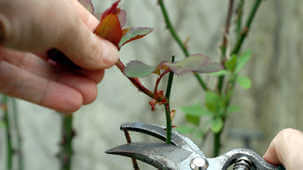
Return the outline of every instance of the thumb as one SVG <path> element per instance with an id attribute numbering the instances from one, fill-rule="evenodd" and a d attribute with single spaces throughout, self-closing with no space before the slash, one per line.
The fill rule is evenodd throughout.
<path id="1" fill-rule="evenodd" d="M 280 131 L 276 137 L 273 140 L 268 148 L 268 149 L 264 155 L 264 159 L 271 163 L 276 165 L 280 164 L 284 165 L 287 170 L 294 170 L 303 169 L 303 136 L 302 132 L 299 131 L 294 129 L 285 129 L 281 131 Z"/>
<path id="2" fill-rule="evenodd" d="M 90 13 L 85 13 L 86 16 L 81 16 L 73 4 L 71 0 L 55 0 L 49 1 L 29 0 L 25 1 L 21 0 L 12 0 L 8 1 L 0 1 L 0 44 L 12 48 L 19 50 L 37 53 L 42 53 L 52 48 L 56 48 L 65 54 L 68 58 L 81 67 L 92 70 L 107 68 L 114 64 L 118 59 L 118 51 L 112 44 L 107 41 L 96 36 L 81 19 L 81 17 L 89 18 Z"/>
<path id="3" fill-rule="evenodd" d="M 91 31 L 84 23 L 80 21 L 76 26 L 72 26 L 68 29 L 69 31 L 62 35 L 55 47 L 61 51 L 71 60 L 77 65 L 85 69 L 94 70 L 107 68 L 115 64 L 118 59 L 118 53 L 117 49 L 113 44 L 106 40 L 100 38 Z"/>

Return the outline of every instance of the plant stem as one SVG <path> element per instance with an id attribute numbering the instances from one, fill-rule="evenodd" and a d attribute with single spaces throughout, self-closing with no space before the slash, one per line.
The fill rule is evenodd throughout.
<path id="1" fill-rule="evenodd" d="M 236 32 L 238 36 L 237 38 L 238 40 L 241 35 L 242 27 L 243 13 L 243 9 L 245 4 L 245 0 L 240 0 L 240 1 L 237 8 L 237 20 L 236 24 L 237 22 L 236 28 Z"/>
<path id="2" fill-rule="evenodd" d="M 72 162 L 73 150 L 72 143 L 74 135 L 73 124 L 73 115 L 63 116 L 62 131 L 62 135 L 61 152 L 60 156 L 61 160 L 61 170 L 71 170 Z"/>
<path id="3" fill-rule="evenodd" d="M 172 127 L 171 113 L 170 106 L 170 96 L 173 82 L 174 74 L 173 72 L 170 72 L 169 75 L 166 91 L 166 95 L 167 103 L 163 106 L 165 107 L 166 119 L 166 128 L 167 136 L 166 143 L 169 144 L 171 143 Z M 172 64 L 175 60 L 175 57 L 173 55 L 172 60 Z"/>
<path id="4" fill-rule="evenodd" d="M 12 109 L 15 127 L 16 131 L 17 145 L 18 161 L 18 168 L 19 170 L 23 170 L 24 168 L 23 150 L 23 145 L 22 138 L 19 125 L 19 112 L 16 100 L 17 99 L 11 98 L 12 105 Z"/>
<path id="5" fill-rule="evenodd" d="M 168 14 L 166 7 L 163 1 L 164 0 L 158 0 L 158 2 L 160 6 L 162 14 L 168 30 L 170 31 L 171 35 L 181 49 L 185 56 L 188 57 L 190 54 L 188 50 L 182 41 L 180 37 L 175 30 L 174 26 L 173 26 Z M 198 81 L 203 90 L 207 91 L 208 89 L 208 88 L 206 84 L 198 73 L 194 72 L 193 73 L 194 75 Z"/>
<path id="6" fill-rule="evenodd" d="M 253 7 L 249 15 L 249 17 L 245 25 L 245 27 L 243 31 L 242 30 L 241 35 L 238 39 L 236 44 L 232 51 L 232 54 L 236 54 L 240 52 L 242 46 L 244 41 L 248 34 L 251 27 L 251 25 L 261 4 L 263 0 L 256 0 L 254 5 L 253 6 Z"/>
<path id="7" fill-rule="evenodd" d="M 219 132 L 214 134 L 214 141 L 213 156 L 216 157 L 220 154 L 221 146 L 222 146 L 221 141 L 221 135 L 223 131 L 221 131 Z"/>
<path id="8" fill-rule="evenodd" d="M 228 35 L 229 35 L 233 11 L 234 5 L 234 0 L 229 0 L 229 2 L 226 20 L 225 29 L 223 36 L 223 38 L 221 48 L 221 62 L 224 66 L 225 65 L 224 63 L 227 58 L 228 39 Z M 214 134 L 213 155 L 215 157 L 219 155 L 221 148 L 221 136 L 223 129 L 222 127 L 222 131 L 218 131 L 220 132 Z M 222 94 L 224 84 L 225 76 L 223 75 L 221 76 L 219 76 L 218 81 L 217 90 L 220 96 Z"/>
<path id="9" fill-rule="evenodd" d="M 131 139 L 130 135 L 128 131 L 129 130 L 124 129 L 124 133 L 126 138 L 127 143 L 130 144 L 132 142 Z M 135 158 L 131 158 L 132 160 L 132 162 L 134 170 L 140 170 L 140 169 L 138 165 L 137 160 Z"/>
<path id="10" fill-rule="evenodd" d="M 225 61 L 227 57 L 228 39 L 228 35 L 230 31 L 230 28 L 232 16 L 233 12 L 234 0 L 229 0 L 229 4 L 228 9 L 226 21 L 224 34 L 223 37 L 223 41 L 221 47 L 221 61 L 225 66 L 224 61 Z M 219 76 L 218 81 L 218 87 L 217 85 L 218 93 L 220 94 L 222 93 L 224 82 L 225 76 Z"/>
<path id="11" fill-rule="evenodd" d="M 214 142 L 215 146 L 219 146 L 219 149 L 215 148 L 214 153 L 215 154 L 219 154 L 221 146 L 221 144 L 220 137 L 224 129 L 224 125 L 227 118 L 227 112 L 228 108 L 230 105 L 232 99 L 232 95 L 235 87 L 235 83 L 237 79 L 237 75 L 235 75 L 235 77 L 230 80 L 226 90 L 226 94 L 225 94 L 227 97 L 223 115 L 226 115 L 226 116 L 223 117 L 223 127 L 219 133 L 215 134 L 214 138 Z M 262 0 L 256 0 L 250 12 L 249 17 L 247 21 L 243 32 L 239 33 L 241 34 L 232 52 L 233 55 L 238 55 L 244 42 L 244 41 L 246 38 L 250 29 L 252 23 L 261 4 Z"/>
<path id="12" fill-rule="evenodd" d="M 4 118 L 6 138 L 6 143 L 7 147 L 6 152 L 7 163 L 6 168 L 8 170 L 12 170 L 13 166 L 13 148 L 11 134 L 11 126 L 9 117 L 8 104 L 8 98 L 7 96 L 3 96 L 3 106 Z"/>
<path id="13" fill-rule="evenodd" d="M 162 73 L 161 73 L 159 77 L 158 77 L 156 81 L 154 90 L 154 94 L 157 94 L 158 92 L 158 88 L 161 80 L 168 72 L 169 74 L 169 70 L 166 70 Z"/>

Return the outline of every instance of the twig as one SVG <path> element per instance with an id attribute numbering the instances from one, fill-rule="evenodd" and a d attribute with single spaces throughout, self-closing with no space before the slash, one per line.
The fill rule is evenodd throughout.
<path id="1" fill-rule="evenodd" d="M 244 30 L 242 30 L 241 35 L 238 40 L 235 46 L 232 51 L 232 54 L 236 54 L 240 51 L 244 41 L 248 34 L 252 23 L 256 15 L 257 11 L 259 8 L 263 0 L 256 0 L 254 5 L 249 15 L 249 17 L 246 23 Z"/>
<path id="2" fill-rule="evenodd" d="M 166 126 L 167 136 L 166 143 L 169 144 L 171 143 L 172 127 L 171 113 L 170 106 L 170 96 L 173 82 L 174 74 L 175 73 L 171 72 L 170 71 L 167 85 L 166 94 L 167 103 L 163 106 L 165 107 L 166 119 Z M 175 60 L 175 57 L 173 55 L 172 60 L 172 64 Z"/>
<path id="3" fill-rule="evenodd" d="M 18 161 L 18 168 L 19 170 L 23 170 L 24 168 L 23 150 L 23 145 L 22 138 L 20 130 L 19 121 L 19 112 L 16 100 L 17 99 L 11 98 L 12 106 L 12 113 L 14 120 L 17 142 L 17 147 Z"/>
<path id="4" fill-rule="evenodd" d="M 160 6 L 162 14 L 168 30 L 169 30 L 173 38 L 181 49 L 185 56 L 188 57 L 190 54 L 188 50 L 182 41 L 180 37 L 175 30 L 174 26 L 172 24 L 168 15 L 168 13 L 164 3 L 163 0 L 158 0 L 158 2 Z M 198 81 L 203 90 L 207 91 L 208 89 L 207 85 L 206 84 L 198 73 L 194 72 L 193 73 L 194 75 Z"/>
<path id="5" fill-rule="evenodd" d="M 140 170 L 139 166 L 138 165 L 137 160 L 135 158 L 131 158 L 132 160 L 132 162 L 134 170 Z M 131 138 L 129 133 L 125 128 L 124 132 L 126 139 L 127 143 L 130 144 L 131 142 Z"/>
<path id="6" fill-rule="evenodd" d="M 157 94 L 159 85 L 162 78 L 168 73 L 169 73 L 169 70 L 165 70 L 164 72 L 160 74 L 160 75 L 157 79 L 155 84 L 154 93 L 155 94 Z"/>
<path id="7" fill-rule="evenodd" d="M 223 36 L 223 41 L 221 47 L 221 61 L 224 66 L 224 61 L 226 60 L 227 56 L 228 41 L 228 37 L 230 30 L 231 21 L 233 12 L 234 0 L 229 0 L 229 3 L 227 16 L 226 20 L 225 29 Z M 225 76 L 219 76 L 218 80 L 218 84 L 217 88 L 220 95 L 221 93 L 223 88 Z"/>
<path id="8" fill-rule="evenodd" d="M 234 0 L 229 0 L 229 2 L 227 14 L 226 20 L 225 29 L 223 37 L 223 41 L 221 47 L 221 61 L 223 64 L 224 66 L 224 63 L 227 57 L 228 39 L 228 35 L 230 31 L 230 28 L 232 16 L 233 12 Z M 221 148 L 221 137 L 222 131 L 219 132 L 214 134 L 214 141 L 213 156 L 218 156 L 220 152 Z M 218 80 L 218 84 L 217 89 L 220 96 L 222 93 L 225 78 L 224 74 L 223 76 L 219 76 Z"/>
<path id="9" fill-rule="evenodd" d="M 63 117 L 62 126 L 62 133 L 61 150 L 61 154 L 59 155 L 61 160 L 61 170 L 71 170 L 72 163 L 73 149 L 72 144 L 75 133 L 73 129 L 73 116 L 71 115 L 67 116 L 65 116 Z"/>
<path id="10" fill-rule="evenodd" d="M 165 75 L 168 73 L 167 71 L 163 72 L 157 80 L 156 83 L 154 91 L 156 91 L 154 93 L 148 89 L 142 84 L 138 78 L 133 78 L 126 76 L 125 71 L 124 73 L 125 66 L 121 60 L 119 60 L 116 64 L 116 65 L 120 70 L 132 83 L 137 89 L 145 94 L 150 97 L 154 99 L 160 103 L 164 104 L 166 116 L 166 118 L 167 124 L 166 122 L 167 129 L 166 127 L 167 133 L 167 143 L 170 143 L 171 139 L 172 127 L 170 113 L 171 112 L 170 109 L 169 98 L 171 90 L 173 78 L 174 73 L 170 72 L 169 76 L 167 90 L 165 99 L 161 95 L 157 95 L 158 88 L 160 81 L 163 77 Z M 172 58 L 172 62 L 174 62 L 175 58 L 173 56 Z M 162 102 L 165 101 L 165 103 Z"/>
<path id="11" fill-rule="evenodd" d="M 249 17 L 247 21 L 243 32 L 241 32 L 241 35 L 232 52 L 232 54 L 238 55 L 244 42 L 244 41 L 246 38 L 250 29 L 252 23 L 261 4 L 262 0 L 256 0 L 250 12 Z M 225 94 L 227 97 L 224 110 L 224 114 L 222 115 L 227 115 L 226 113 L 230 105 L 233 93 L 235 87 L 235 83 L 237 79 L 237 76 L 235 77 L 229 81 L 229 85 L 227 87 L 226 94 Z M 222 131 L 223 133 L 224 127 L 224 125 L 219 133 L 215 134 L 215 140 L 217 140 L 214 145 L 221 146 L 220 139 Z M 227 118 L 227 116 L 226 116 L 224 117 L 223 118 L 223 126 L 225 123 L 225 122 Z M 220 150 L 218 151 L 214 151 L 214 154 L 219 154 Z"/>
<path id="12" fill-rule="evenodd" d="M 243 13 L 243 9 L 245 4 L 245 0 L 240 0 L 240 1 L 237 7 L 237 15 L 236 24 L 237 22 L 236 27 L 236 32 L 238 36 L 237 38 L 238 40 L 241 35 L 242 27 Z"/>
<path id="13" fill-rule="evenodd" d="M 7 162 L 6 169 L 8 170 L 12 170 L 13 166 L 13 152 L 14 152 L 12 143 L 11 130 L 11 126 L 9 117 L 8 104 L 8 98 L 7 96 L 3 96 L 2 100 L 4 116 L 5 129 L 6 137 L 6 143 L 7 147 L 6 152 Z"/>

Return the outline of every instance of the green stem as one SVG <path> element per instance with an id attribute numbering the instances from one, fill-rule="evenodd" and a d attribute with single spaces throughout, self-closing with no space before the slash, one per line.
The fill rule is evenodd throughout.
<path id="1" fill-rule="evenodd" d="M 71 115 L 67 116 L 63 116 L 62 135 L 61 152 L 60 156 L 61 160 L 61 170 L 71 170 L 72 162 L 73 150 L 72 143 L 74 135 L 73 124 L 73 116 Z"/>
<path id="2" fill-rule="evenodd" d="M 9 116 L 8 105 L 8 98 L 7 96 L 3 96 L 3 103 L 4 109 L 3 107 L 4 114 L 4 118 L 6 137 L 6 141 L 7 147 L 6 152 L 7 162 L 6 169 L 8 170 L 12 170 L 13 166 L 13 148 L 11 134 L 11 128 Z"/>
<path id="3" fill-rule="evenodd" d="M 228 37 L 230 30 L 231 22 L 233 14 L 234 4 L 234 0 L 229 0 L 229 2 L 227 14 L 226 18 L 225 29 L 223 37 L 223 39 L 221 47 L 221 62 L 224 66 L 224 63 L 227 58 L 228 39 Z M 214 134 L 213 156 L 215 157 L 219 155 L 221 148 L 221 135 L 223 131 L 223 127 L 222 130 L 217 133 Z M 219 95 L 223 95 L 222 94 L 225 78 L 225 76 L 220 76 L 219 75 L 217 88 Z M 224 128 L 225 119 L 224 117 L 223 122 L 223 126 Z"/>
<path id="4" fill-rule="evenodd" d="M 244 42 L 244 41 L 246 38 L 250 29 L 252 23 L 261 4 L 262 0 L 256 0 L 254 5 L 253 6 L 251 11 L 250 12 L 249 17 L 247 21 L 244 29 L 245 31 L 241 33 L 240 37 L 237 42 L 232 52 L 233 55 L 238 55 Z M 226 115 L 223 119 L 223 124 L 225 124 L 225 122 L 227 118 L 227 114 L 226 114 L 231 102 L 233 93 L 235 87 L 235 83 L 237 79 L 237 75 L 235 75 L 229 82 L 226 90 L 226 94 L 225 94 L 227 97 L 225 106 L 224 111 L 224 115 Z M 221 144 L 220 137 L 224 129 L 224 126 L 223 127 L 219 133 L 215 134 L 214 139 L 215 148 L 217 146 L 221 147 Z M 219 150 L 217 149 L 214 150 L 214 154 L 219 154 L 220 150 L 220 147 Z"/>
<path id="5" fill-rule="evenodd" d="M 228 39 L 228 35 L 230 31 L 230 28 L 232 16 L 233 12 L 234 0 L 229 0 L 229 4 L 228 9 L 226 20 L 225 29 L 223 37 L 223 41 L 221 47 L 221 62 L 224 66 L 224 62 L 227 57 Z M 221 94 L 223 89 L 225 76 L 219 76 L 218 80 L 218 84 L 217 89 L 218 89 L 218 93 Z"/>
<path id="6" fill-rule="evenodd" d="M 170 32 L 173 38 L 181 49 L 185 56 L 188 57 L 190 54 L 188 50 L 182 41 L 180 37 L 175 30 L 175 29 L 170 19 L 165 5 L 163 1 L 164 0 L 158 0 L 158 2 L 160 6 L 162 14 L 163 14 L 164 20 L 166 24 L 167 28 Z M 193 73 L 196 78 L 198 81 L 203 90 L 207 91 L 208 89 L 206 84 L 198 73 Z"/>
<path id="7" fill-rule="evenodd" d="M 221 135 L 223 131 L 221 131 L 219 132 L 214 134 L 214 144 L 213 148 L 214 146 L 213 152 L 213 156 L 216 157 L 220 154 L 221 146 L 222 146 L 221 141 Z"/>
<path id="8" fill-rule="evenodd" d="M 238 40 L 241 35 L 242 28 L 243 14 L 243 9 L 245 4 L 245 0 L 240 0 L 240 1 L 237 8 L 237 13 L 236 28 L 236 32 L 238 36 L 237 38 Z"/>
<path id="9" fill-rule="evenodd" d="M 251 25 L 261 4 L 263 0 L 256 0 L 254 5 L 249 15 L 249 17 L 245 25 L 245 27 L 243 31 L 241 32 L 241 36 L 239 37 L 235 46 L 232 51 L 232 54 L 238 54 L 240 51 L 244 41 L 246 38 L 248 34 L 251 27 Z"/>
<path id="10" fill-rule="evenodd" d="M 172 127 L 171 113 L 170 106 L 170 96 L 173 82 L 174 74 L 175 73 L 171 72 L 170 71 L 167 85 L 166 94 L 167 103 L 163 106 L 165 107 L 166 119 L 166 128 L 167 136 L 166 143 L 169 144 L 171 143 Z M 175 60 L 175 57 L 173 55 L 172 60 L 172 64 Z"/>
<path id="11" fill-rule="evenodd" d="M 16 99 L 11 98 L 12 106 L 12 108 L 14 120 L 16 131 L 17 145 L 18 161 L 18 168 L 19 170 L 23 170 L 24 168 L 23 150 L 22 148 L 23 148 L 22 138 L 19 125 L 19 112 Z"/>

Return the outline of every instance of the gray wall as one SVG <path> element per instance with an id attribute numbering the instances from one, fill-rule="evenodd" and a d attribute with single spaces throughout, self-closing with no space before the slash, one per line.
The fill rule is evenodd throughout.
<path id="1" fill-rule="evenodd" d="M 233 103 L 241 107 L 241 112 L 232 114 L 228 119 L 226 131 L 223 136 L 224 146 L 223 151 L 243 146 L 241 141 L 229 136 L 230 132 L 239 129 L 246 132 L 250 131 L 264 133 L 264 139 L 253 141 L 253 147 L 262 155 L 270 141 L 279 130 L 288 127 L 303 129 L 301 108 L 303 96 L 302 78 L 303 52 L 303 38 L 301 34 L 303 27 L 303 10 L 303 1 L 299 0 L 286 1 L 280 0 L 266 0 L 262 6 L 258 14 L 247 42 L 245 46 L 253 51 L 253 57 L 248 66 L 243 73 L 253 79 L 253 86 L 249 91 L 238 88 Z M 148 98 L 137 91 L 115 67 L 108 70 L 104 80 L 99 86 L 99 95 L 96 102 L 83 108 L 74 114 L 75 120 L 74 124 L 77 131 L 77 136 L 74 141 L 75 153 L 73 169 L 78 170 L 86 169 L 91 170 L 132 169 L 129 159 L 105 155 L 105 150 L 125 142 L 119 127 L 121 123 L 131 121 L 139 121 L 164 125 L 165 119 L 163 111 L 160 106 L 156 112 L 151 112 L 148 106 Z M 215 58 L 219 56 L 218 47 L 222 34 L 227 6 L 227 1 L 219 0 L 166 0 L 172 20 L 183 39 L 190 36 L 189 48 L 192 54 L 200 52 Z M 53 111 L 33 105 L 23 101 L 19 101 L 20 121 L 24 142 L 25 160 L 26 170 L 55 170 L 60 167 L 56 156 L 60 134 L 60 116 Z M 132 0 L 123 2 L 121 6 L 128 11 L 129 26 L 148 26 L 156 28 L 153 34 L 144 39 L 128 45 L 121 50 L 121 58 L 125 63 L 136 58 L 152 64 L 164 57 L 174 55 L 179 59 L 184 57 L 172 39 L 166 29 L 156 0 Z M 180 106 L 197 103 L 203 99 L 203 95 L 196 92 L 202 90 L 197 85 L 196 81 L 191 74 L 181 77 L 176 77 L 172 97 L 172 107 L 177 109 L 175 124 L 180 124 L 184 122 L 182 113 L 177 110 Z M 0 169 L 4 169 L 4 142 L 3 129 L 0 129 L 0 142 L 1 146 Z M 110 5 L 112 1 L 100 0 L 95 0 L 98 11 L 102 11 Z M 211 152 L 211 136 L 201 147 L 206 151 Z M 155 77 L 144 79 L 146 86 L 152 87 Z M 205 78 L 210 85 L 215 85 L 215 80 L 206 76 Z M 139 140 L 146 140 L 146 138 L 135 136 Z M 145 166 L 141 169 L 153 169 Z"/>

